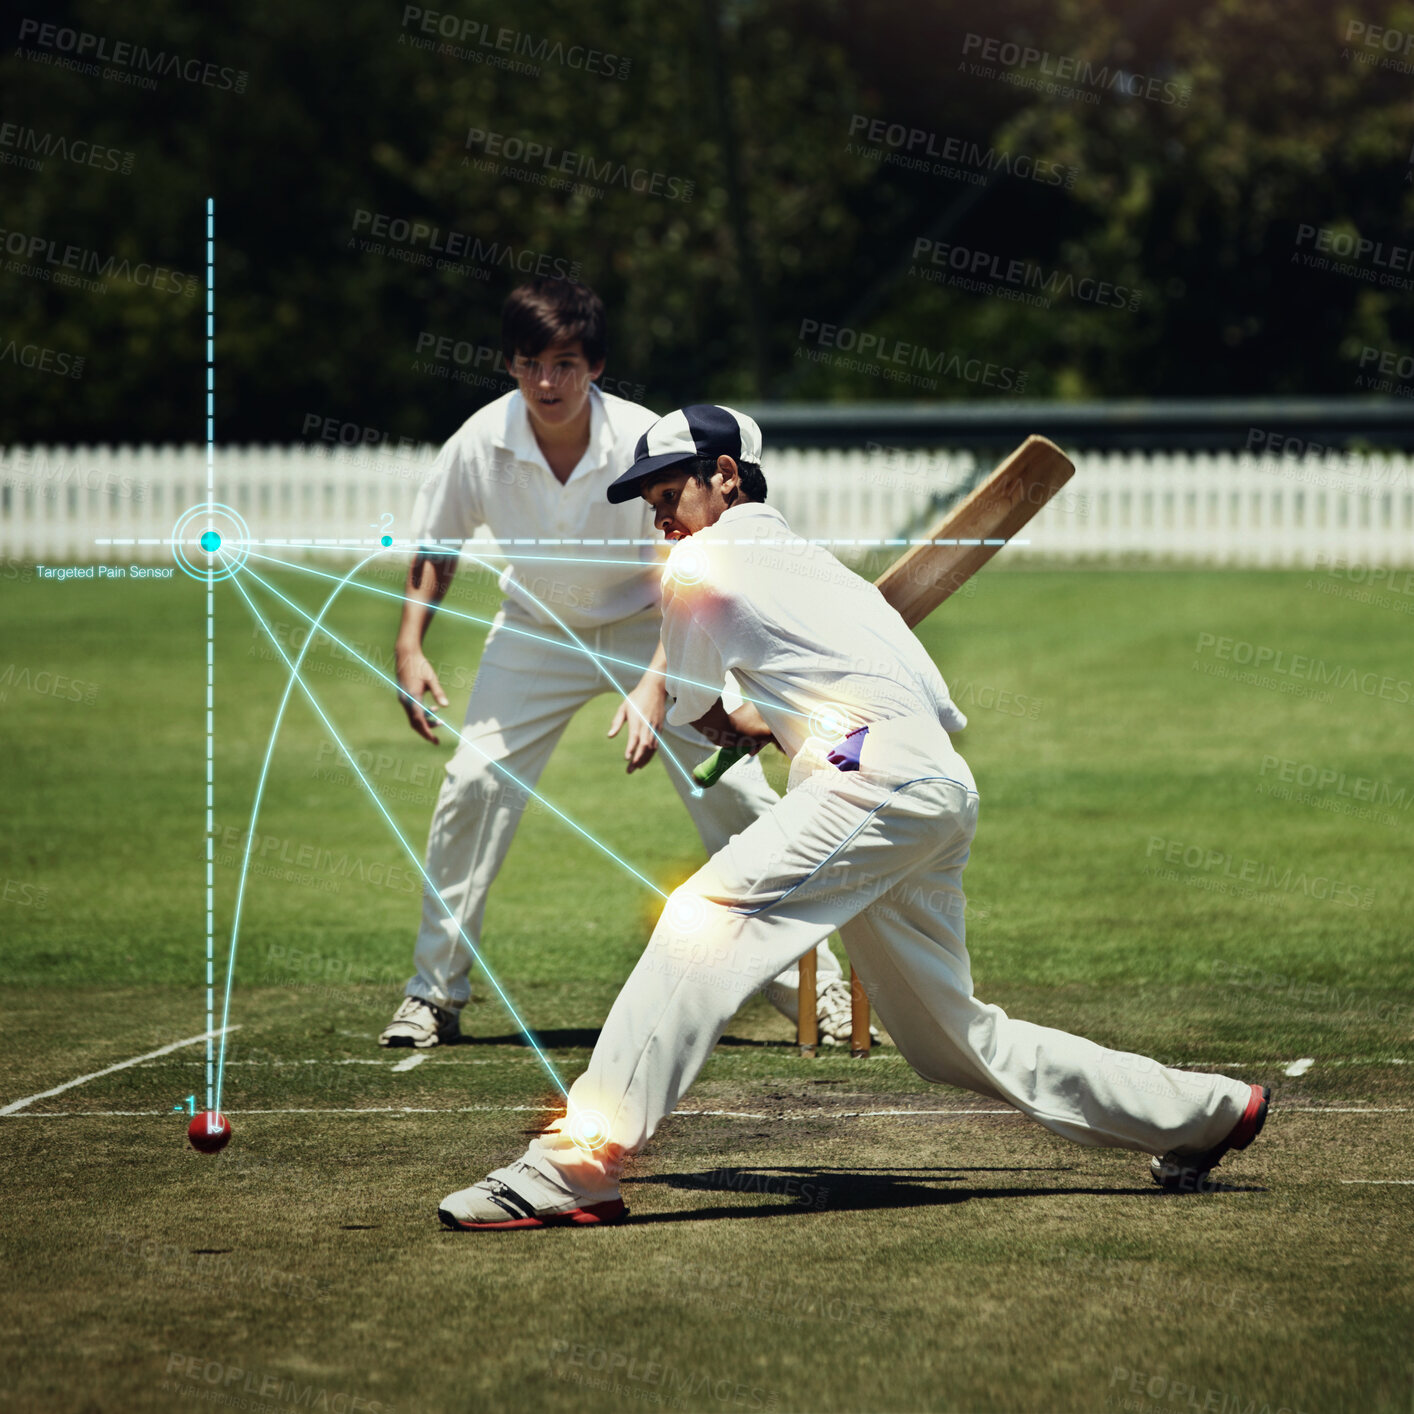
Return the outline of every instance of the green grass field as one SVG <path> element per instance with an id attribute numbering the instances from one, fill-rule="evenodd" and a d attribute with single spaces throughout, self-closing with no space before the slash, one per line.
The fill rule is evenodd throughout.
<path id="1" fill-rule="evenodd" d="M 967 884 L 977 993 L 1019 1015 L 1126 1049 L 1274 1085 L 1274 1114 L 1258 1144 L 1224 1164 L 1216 1194 L 1164 1196 L 1137 1155 L 1081 1149 L 958 1091 L 924 1085 L 886 1044 L 867 1060 L 797 1057 L 785 1021 L 758 999 L 743 1009 L 681 1111 L 633 1168 L 622 1229 L 477 1237 L 441 1231 L 436 1200 L 517 1154 L 555 1099 L 548 1078 L 484 986 L 463 1019 L 469 1038 L 410 1067 L 374 1045 L 407 977 L 418 902 L 416 870 L 306 704 L 296 696 L 274 751 L 236 968 L 225 1104 L 236 1135 L 219 1159 L 194 1154 L 173 1107 L 204 1088 L 200 1047 L 183 1048 L 0 1115 L 7 1282 L 3 1392 L 16 1410 L 603 1410 L 1318 1411 L 1414 1411 L 1414 1143 L 1414 805 L 1411 619 L 1395 605 L 1357 603 L 1299 573 L 1027 572 L 994 565 L 922 630 L 971 723 L 960 741 L 984 800 Z M 193 581 L 45 584 L 21 575 L 4 582 L 0 704 L 6 748 L 0 879 L 0 1107 L 201 1032 L 204 1025 L 204 591 Z M 487 912 L 486 958 L 569 1080 L 581 1069 L 617 987 L 646 941 L 657 899 L 543 809 L 530 810 Z M 581 713 L 541 790 L 665 889 L 697 865 L 700 849 L 661 769 L 625 780 L 604 697 Z M 228 586 L 217 591 L 216 895 L 223 951 L 242 838 L 284 672 Z M 305 676 L 419 854 L 446 754 L 413 738 L 389 692 L 326 645 L 312 648 Z M 396 605 L 351 592 L 329 621 L 386 668 Z M 475 624 L 441 619 L 428 646 L 461 710 L 482 637 Z M 331 586 L 302 573 L 260 573 L 313 610 Z M 451 606 L 490 616 L 490 582 L 459 579 Z M 285 640 L 298 647 L 299 616 L 253 589 Z"/>

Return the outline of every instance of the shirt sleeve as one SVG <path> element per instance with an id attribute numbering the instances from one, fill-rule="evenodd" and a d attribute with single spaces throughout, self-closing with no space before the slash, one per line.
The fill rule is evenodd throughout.
<path id="1" fill-rule="evenodd" d="M 667 658 L 666 689 L 672 700 L 667 715 L 668 723 L 676 726 L 687 725 L 704 715 L 722 695 L 727 673 L 718 644 L 698 613 L 689 613 L 681 598 L 670 591 L 665 594 L 662 638 Z"/>
<path id="2" fill-rule="evenodd" d="M 461 448 L 461 438 L 453 437 L 442 448 L 427 479 L 419 490 L 413 515 L 413 531 L 418 543 L 444 541 L 459 543 L 471 537 L 485 521 L 480 501 L 479 488 Z"/>

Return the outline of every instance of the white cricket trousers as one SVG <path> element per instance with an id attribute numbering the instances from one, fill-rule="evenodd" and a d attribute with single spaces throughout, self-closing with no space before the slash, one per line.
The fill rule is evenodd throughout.
<path id="1" fill-rule="evenodd" d="M 1020 1021 L 974 997 L 965 940 L 962 877 L 976 826 L 978 797 L 970 771 L 937 722 L 908 718 L 871 727 L 857 772 L 815 769 L 672 895 L 639 962 L 613 1005 L 587 1069 L 570 1090 L 568 1115 L 531 1144 L 525 1160 L 591 1202 L 616 1196 L 624 1156 L 640 1151 L 693 1082 L 737 1007 L 764 982 L 837 928 L 880 1018 L 906 1060 L 925 1079 L 957 1086 L 1010 1105 L 1071 1141 L 1149 1153 L 1208 1147 L 1224 1138 L 1243 1113 L 1250 1087 L 1230 1078 L 1172 1070 L 1138 1055 L 1111 1050 L 1055 1029 Z M 572 1143 L 572 1120 L 580 1112 L 605 1118 L 609 1142 L 591 1151 Z"/>
<path id="2" fill-rule="evenodd" d="M 564 633 L 504 605 L 488 635 L 469 701 L 461 741 L 448 762 L 430 830 L 425 868 L 447 907 L 424 889 L 421 922 L 415 950 L 416 971 L 405 992 L 454 1011 L 469 1001 L 472 954 L 459 930 L 479 949 L 487 894 L 503 863 L 530 798 L 515 782 L 534 788 L 573 714 L 596 695 L 616 691 L 604 671 L 626 692 L 638 683 L 658 644 L 662 617 L 656 609 L 596 630 L 575 631 L 584 645 L 603 658 L 602 669 Z M 694 797 L 687 773 L 714 749 L 696 729 L 663 726 L 658 755 L 711 855 L 778 802 L 756 759 L 740 761 L 716 785 Z M 797 993 L 795 958 L 767 993 L 779 1010 L 794 1019 Z M 818 983 L 842 976 L 840 964 L 825 942 L 817 953 Z M 630 816 L 638 780 L 628 778 L 618 805 Z M 622 751 L 627 726 L 603 750 Z"/>

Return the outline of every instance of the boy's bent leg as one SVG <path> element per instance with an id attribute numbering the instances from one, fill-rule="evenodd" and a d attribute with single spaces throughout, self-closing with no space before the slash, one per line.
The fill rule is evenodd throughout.
<path id="1" fill-rule="evenodd" d="M 755 820 L 775 806 L 780 798 L 766 780 L 760 761 L 754 757 L 739 760 L 714 787 L 693 795 L 692 784 L 685 774 L 711 753 L 712 745 L 693 728 L 664 727 L 660 734 L 684 770 L 664 759 L 668 773 L 710 856 L 716 853 L 734 836 L 746 830 Z M 794 962 L 763 986 L 763 994 L 779 1012 L 794 1023 L 798 1006 L 798 971 Z M 843 979 L 842 969 L 826 938 L 816 948 L 817 989 Z"/>
<path id="2" fill-rule="evenodd" d="M 951 824 L 933 805 L 912 800 L 887 808 L 898 798 L 858 777 L 828 773 L 802 784 L 721 851 L 670 898 L 651 940 L 610 1011 L 587 1070 L 571 1088 L 567 1115 L 531 1144 L 524 1162 L 545 1176 L 550 1191 L 567 1187 L 590 1203 L 615 1196 L 624 1157 L 641 1149 L 700 1071 L 733 1013 L 757 988 L 837 928 L 938 846 Z M 602 1116 L 609 1140 L 591 1150 L 574 1142 L 577 1116 Z"/>
<path id="3" fill-rule="evenodd" d="M 833 931 L 834 921 L 795 919 L 772 930 L 684 887 L 672 895 L 646 949 L 607 1017 L 588 1069 L 570 1089 L 567 1115 L 531 1144 L 526 1161 L 593 1203 L 616 1196 L 624 1157 L 641 1149 L 697 1076 L 736 1010 L 789 958 L 794 959 Z M 592 1150 L 579 1145 L 576 1124 L 600 1124 L 607 1127 L 608 1142 Z"/>
<path id="4" fill-rule="evenodd" d="M 964 936 L 961 876 L 966 848 L 945 855 L 892 889 L 842 930 L 852 960 L 891 1037 L 914 1069 L 929 1080 L 952 1084 L 1008 1103 L 1063 1137 L 1085 1145 L 1125 1148 L 1155 1156 L 1169 1150 L 1202 1151 L 1224 1140 L 1243 1115 L 1252 1087 L 1230 1078 L 1171 1069 L 1141 1055 L 1111 1050 L 1069 1033 L 1009 1017 L 1002 1009 L 975 998 Z"/>
<path id="5" fill-rule="evenodd" d="M 781 799 L 766 780 L 760 761 L 754 757 L 739 760 L 711 789 L 696 789 L 689 772 L 710 755 L 715 748 L 695 727 L 664 724 L 659 731 L 661 745 L 658 754 L 677 793 L 694 824 L 709 856 L 714 855 L 735 835 L 740 834 Z M 612 629 L 608 649 L 618 661 L 607 664 L 624 691 L 633 687 L 635 670 L 625 664 L 647 665 L 653 655 L 661 628 L 661 617 L 656 613 L 621 622 Z M 797 1013 L 798 975 L 795 962 L 763 988 L 764 996 L 793 1023 Z M 839 962 L 825 938 L 816 948 L 817 988 L 843 979 Z"/>

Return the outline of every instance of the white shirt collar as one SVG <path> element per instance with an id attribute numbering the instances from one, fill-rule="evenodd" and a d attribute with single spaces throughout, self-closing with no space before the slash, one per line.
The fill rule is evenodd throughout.
<path id="1" fill-rule="evenodd" d="M 728 532 L 735 531 L 750 533 L 765 530 L 764 526 L 748 526 L 747 521 L 762 520 L 773 522 L 775 526 L 788 531 L 789 527 L 782 513 L 774 506 L 761 502 L 748 502 L 730 507 L 721 514 L 710 530 L 715 530 L 727 524 Z"/>
<path id="2" fill-rule="evenodd" d="M 517 459 L 539 465 L 552 474 L 534 433 L 524 398 L 518 388 L 508 396 L 504 422 L 495 440 L 497 446 L 510 451 Z M 597 386 L 590 385 L 590 431 L 585 453 L 571 475 L 570 479 L 608 464 L 612 450 L 613 437 L 602 396 Z"/>

